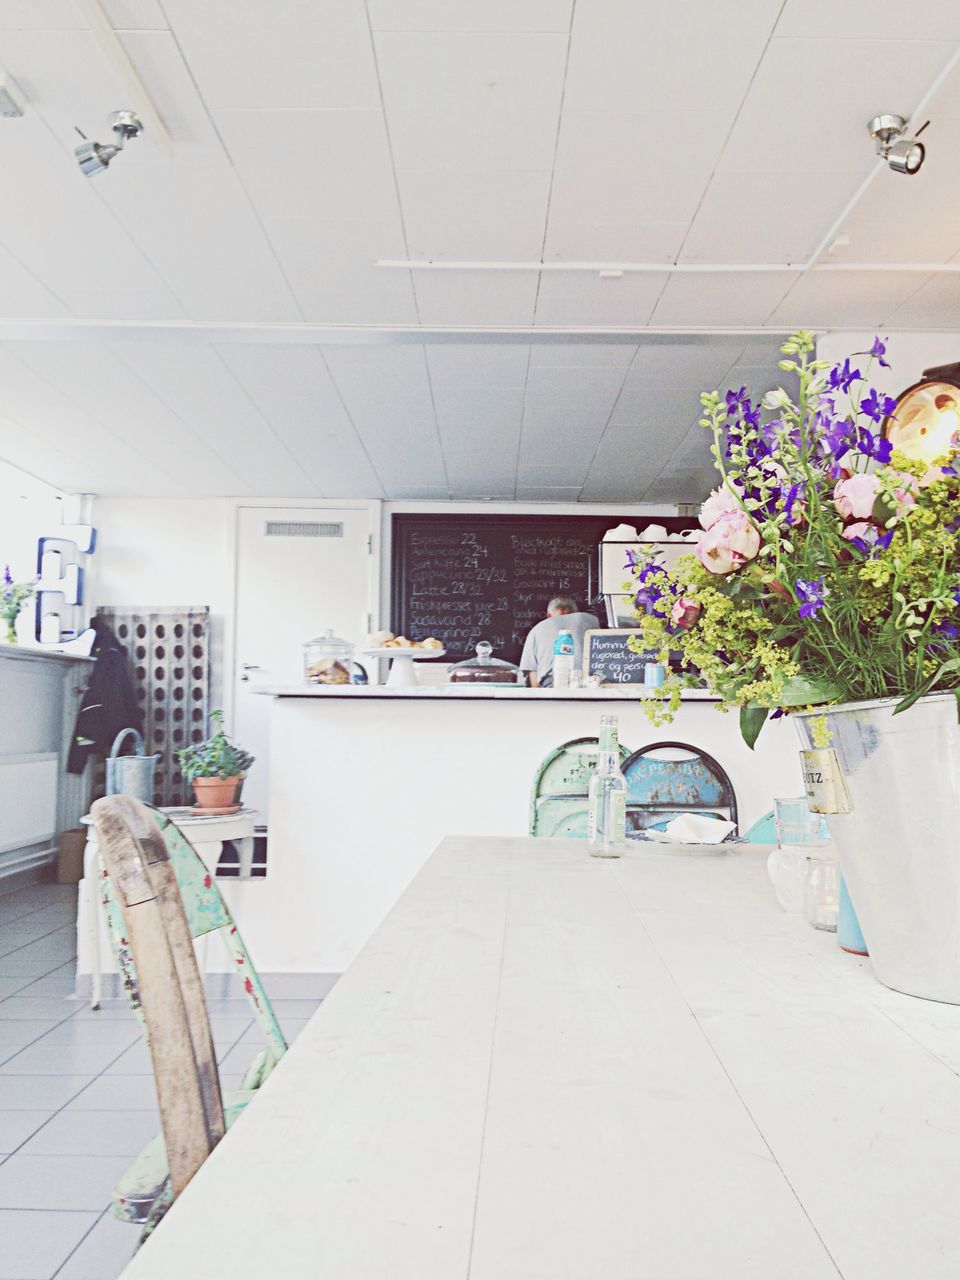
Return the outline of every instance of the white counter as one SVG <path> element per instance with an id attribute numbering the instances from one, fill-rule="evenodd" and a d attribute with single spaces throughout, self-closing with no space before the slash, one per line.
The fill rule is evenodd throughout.
<path id="1" fill-rule="evenodd" d="M 874 981 L 869 963 L 841 953 L 835 939 L 778 910 L 757 851 L 710 856 L 636 849 L 617 862 L 599 863 L 570 841 L 448 840 L 436 853 L 123 1276 L 127 1280 L 199 1277 L 384 1280 L 954 1280 L 960 1272 L 960 1218 L 956 1213 L 957 1116 L 960 1111 L 960 1009 L 901 996 Z"/>
<path id="2" fill-rule="evenodd" d="M 560 689 L 519 686 L 499 686 L 465 683 L 400 687 L 381 685 L 326 685 L 302 684 L 259 688 L 254 691 L 269 696 L 289 698 L 412 699 L 418 701 L 436 699 L 520 700 L 536 703 L 550 701 L 592 702 L 634 702 L 648 700 L 654 696 L 642 686 L 626 685 Z M 706 689 L 685 689 L 681 695 L 682 701 L 719 703 L 720 699 Z"/>
<path id="3" fill-rule="evenodd" d="M 567 740 L 598 735 L 600 714 L 613 711 L 618 716 L 621 742 L 632 751 L 656 741 L 674 740 L 697 745 L 715 757 L 732 777 L 743 829 L 772 808 L 774 796 L 802 795 L 798 742 L 793 724 L 777 722 L 765 727 L 755 754 L 742 743 L 736 714 L 725 714 L 701 693 L 685 702 L 673 724 L 655 729 L 646 718 L 638 689 L 564 691 L 503 689 L 448 693 L 442 690 L 298 686 L 273 698 L 271 717 L 268 868 L 266 880 L 223 885 L 259 969 L 270 972 L 341 972 L 352 960 L 420 868 L 426 855 L 448 831 L 483 836 L 528 835 L 531 785 L 544 756 Z"/>

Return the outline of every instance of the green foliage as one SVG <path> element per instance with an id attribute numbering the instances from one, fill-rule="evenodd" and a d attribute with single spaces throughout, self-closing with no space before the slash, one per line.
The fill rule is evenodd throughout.
<path id="1" fill-rule="evenodd" d="M 210 713 L 213 729 L 211 736 L 203 743 L 186 747 L 177 752 L 184 779 L 191 781 L 196 778 L 230 778 L 244 773 L 254 761 L 253 756 L 229 742 L 223 728 L 223 711 L 215 710 Z"/>

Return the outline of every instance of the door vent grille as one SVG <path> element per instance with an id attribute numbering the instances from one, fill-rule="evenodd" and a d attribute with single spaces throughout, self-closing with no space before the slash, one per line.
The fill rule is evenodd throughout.
<path id="1" fill-rule="evenodd" d="M 344 527 L 342 522 L 325 522 L 267 521 L 265 525 L 266 536 L 311 538 L 330 537 L 338 538 L 343 537 Z"/>

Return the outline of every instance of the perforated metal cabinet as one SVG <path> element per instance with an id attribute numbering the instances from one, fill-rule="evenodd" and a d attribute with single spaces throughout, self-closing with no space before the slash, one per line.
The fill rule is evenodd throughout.
<path id="1" fill-rule="evenodd" d="M 588 794 L 590 778 L 596 766 L 599 744 L 597 737 L 583 737 L 563 743 L 546 756 L 535 775 L 531 795 L 530 834 L 535 836 L 583 838 L 587 835 Z M 630 754 L 629 747 L 620 746 L 621 768 Z"/>
<path id="2" fill-rule="evenodd" d="M 627 783 L 627 833 L 639 833 L 652 825 L 665 822 L 683 813 L 711 814 L 734 821 L 736 834 L 737 806 L 733 786 L 725 770 L 713 757 L 690 744 L 670 741 L 649 744 L 630 755 L 622 766 Z"/>
<path id="3" fill-rule="evenodd" d="M 182 779 L 176 752 L 182 747 L 203 741 L 208 735 L 210 622 L 208 607 L 163 608 L 138 607 L 129 609 L 103 608 L 97 612 L 107 621 L 127 651 L 136 695 L 144 715 L 144 740 L 147 753 L 160 753 L 155 778 L 154 804 L 167 806 L 192 804 L 192 787 Z"/>

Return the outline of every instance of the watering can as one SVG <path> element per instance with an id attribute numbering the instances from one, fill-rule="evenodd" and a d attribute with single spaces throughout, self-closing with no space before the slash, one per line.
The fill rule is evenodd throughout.
<path id="1" fill-rule="evenodd" d="M 149 804 L 154 804 L 154 774 L 159 755 L 145 755 L 143 739 L 135 728 L 128 728 L 121 731 L 114 740 L 109 757 L 105 760 L 106 772 L 106 795 L 123 794 L 135 797 Z M 119 748 L 128 735 L 134 735 L 136 755 L 118 755 Z"/>

